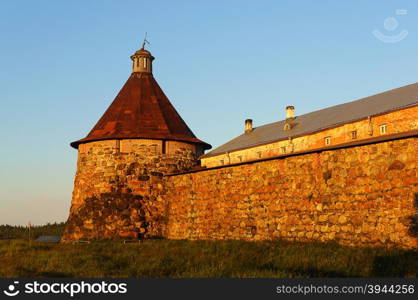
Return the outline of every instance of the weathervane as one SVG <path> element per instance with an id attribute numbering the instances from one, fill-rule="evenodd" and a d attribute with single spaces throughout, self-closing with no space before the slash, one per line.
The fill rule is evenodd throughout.
<path id="1" fill-rule="evenodd" d="M 144 49 L 145 45 L 146 44 L 150 45 L 149 41 L 147 39 L 147 32 L 145 32 L 145 35 L 142 46 L 142 49 Z"/>

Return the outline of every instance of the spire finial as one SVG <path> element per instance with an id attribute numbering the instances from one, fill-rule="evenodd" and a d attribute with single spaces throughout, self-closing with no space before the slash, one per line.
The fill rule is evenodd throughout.
<path id="1" fill-rule="evenodd" d="M 147 33 L 145 33 L 145 34 L 141 49 L 136 51 L 131 57 L 131 59 L 133 62 L 132 69 L 133 73 L 152 73 L 152 62 L 154 58 L 149 51 L 144 49 L 144 48 L 146 44 L 150 44 L 148 40 L 147 39 Z"/>
<path id="2" fill-rule="evenodd" d="M 144 41 L 143 39 L 142 48 L 140 49 L 144 49 L 145 45 L 145 44 L 149 44 L 150 45 L 149 41 L 147 39 L 147 32 L 145 32 Z"/>

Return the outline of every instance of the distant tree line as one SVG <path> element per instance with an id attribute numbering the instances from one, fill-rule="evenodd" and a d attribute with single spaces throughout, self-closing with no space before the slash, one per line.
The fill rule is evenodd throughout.
<path id="1" fill-rule="evenodd" d="M 35 239 L 42 235 L 57 235 L 61 236 L 64 230 L 65 226 L 65 221 L 60 223 L 48 223 L 45 225 L 32 225 L 30 229 L 30 235 L 31 239 Z M 4 225 L 0 225 L 0 239 L 29 239 L 29 226 L 18 226 Z"/>

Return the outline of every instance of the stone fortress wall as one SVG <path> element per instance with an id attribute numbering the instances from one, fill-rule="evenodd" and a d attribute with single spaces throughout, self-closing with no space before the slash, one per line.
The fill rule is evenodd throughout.
<path id="1" fill-rule="evenodd" d="M 362 120 L 350 120 L 345 117 L 333 128 L 313 126 L 316 132 L 299 131 L 304 136 L 285 136 L 289 139 L 243 149 L 229 148 L 235 151 L 215 156 L 202 156 L 204 149 L 210 149 L 210 145 L 196 138 L 160 88 L 152 73 L 153 55 L 144 48 L 145 43 L 132 56 L 132 73 L 112 103 L 86 137 L 70 144 L 79 151 L 71 208 L 62 242 L 68 242 L 83 239 L 131 239 L 160 237 L 175 239 L 206 239 L 210 240 L 231 239 L 258 240 L 286 239 L 294 241 L 335 240 L 342 244 L 357 246 L 391 245 L 407 248 L 417 248 L 418 224 L 418 142 L 417 103 L 418 83 L 387 92 L 382 107 L 364 111 L 361 117 L 375 111 L 372 116 Z M 298 118 L 294 118 L 294 106 L 287 106 L 284 130 L 290 135 L 292 125 L 296 129 Z M 343 106 L 346 114 L 367 107 L 362 105 L 355 109 L 351 106 Z M 246 120 L 246 132 L 252 132 L 252 121 Z M 377 100 L 366 103 L 380 105 Z M 267 135 L 274 139 L 274 133 Z"/>
<path id="2" fill-rule="evenodd" d="M 152 74 L 152 62 L 155 58 L 143 47 L 132 55 L 132 73 L 112 103 L 86 137 L 70 144 L 79 151 L 70 213 L 62 241 L 67 242 L 83 239 L 135 239 L 158 237 L 176 239 L 204 239 L 211 240 L 232 239 L 255 240 L 287 239 L 292 241 L 335 240 L 342 244 L 356 246 L 371 246 L 390 245 L 407 248 L 417 248 L 418 226 L 418 142 L 417 103 L 418 83 L 386 92 L 381 106 L 351 116 L 364 116 L 376 112 L 364 120 L 350 120 L 345 117 L 333 128 L 313 126 L 316 132 L 286 130 L 298 127 L 298 117 L 294 118 L 294 106 L 286 106 L 286 119 L 280 132 L 287 131 L 287 139 L 245 149 L 229 148 L 235 151 L 214 156 L 203 155 L 204 149 L 210 149 L 210 145 L 196 138 L 159 86 Z M 364 104 L 355 108 L 351 105 L 344 107 L 346 115 L 368 106 Z M 246 120 L 246 132 L 252 132 L 252 121 Z M 380 105 L 378 101 L 368 99 L 366 103 Z M 300 132 L 304 136 L 289 136 L 292 132 Z M 325 117 L 319 113 L 312 119 Z M 274 133 L 266 135 L 274 139 Z"/>
<path id="3" fill-rule="evenodd" d="M 261 240 L 284 239 L 292 241 L 337 241 L 342 244 L 353 246 L 396 246 L 406 248 L 418 248 L 418 137 L 409 138 L 347 148 L 305 154 L 212 169 L 167 177 L 165 200 L 168 206 L 167 239 L 204 239 L 215 240 L 230 239 Z"/>
<path id="4" fill-rule="evenodd" d="M 189 169 L 196 165 L 196 146 L 185 143 L 170 141 L 165 141 L 165 146 L 162 140 L 128 139 L 126 140 L 109 140 L 86 143 L 80 145 L 70 214 L 62 240 L 65 242 L 82 239 L 125 238 L 143 238 L 164 235 L 164 220 L 166 213 L 166 205 L 161 197 L 164 189 L 162 182 L 163 174 L 178 173 Z"/>
<path id="5" fill-rule="evenodd" d="M 173 239 L 198 239 L 215 240 L 228 239 L 261 240 L 284 239 L 294 241 L 334 241 L 351 246 L 394 246 L 406 248 L 417 248 L 418 206 L 418 139 L 417 136 L 372 144 L 273 158 L 268 160 L 177 174 L 188 170 L 197 164 L 194 152 L 188 145 L 180 145 L 174 152 L 163 154 L 157 143 L 136 141 L 130 141 L 130 152 L 124 153 L 120 144 L 116 141 L 91 142 L 80 148 L 71 212 L 63 238 L 64 242 L 81 239 L 163 237 Z"/>

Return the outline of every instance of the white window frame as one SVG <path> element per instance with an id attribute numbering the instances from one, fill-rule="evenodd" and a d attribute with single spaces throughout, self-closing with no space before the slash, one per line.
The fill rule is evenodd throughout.
<path id="1" fill-rule="evenodd" d="M 331 144 L 331 136 L 328 136 L 324 138 L 324 141 L 326 146 Z"/>
<path id="2" fill-rule="evenodd" d="M 387 132 L 387 124 L 382 124 L 379 126 L 380 134 L 386 134 Z"/>

